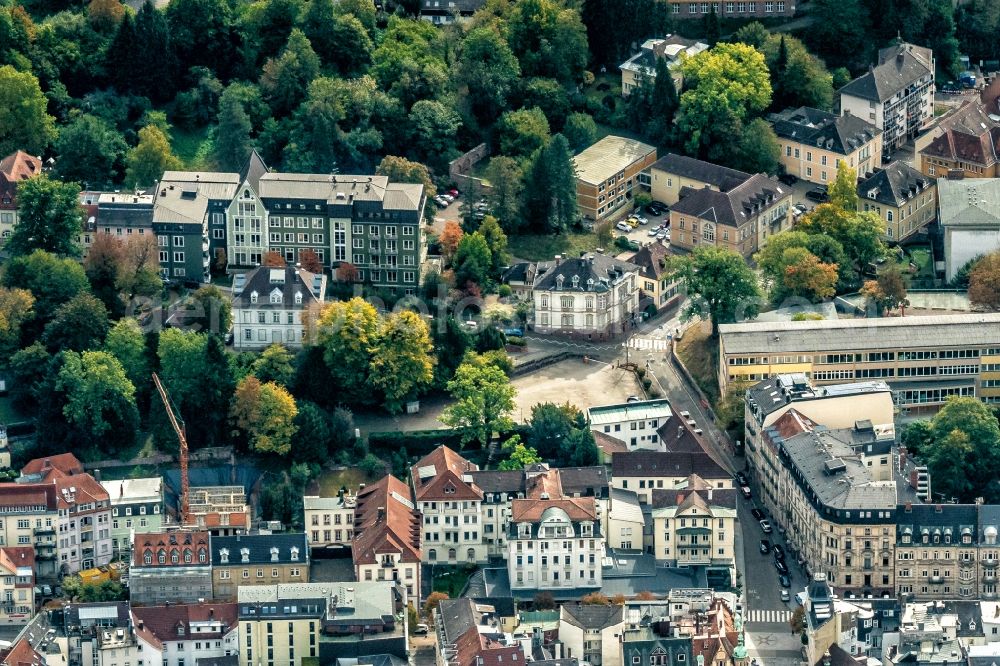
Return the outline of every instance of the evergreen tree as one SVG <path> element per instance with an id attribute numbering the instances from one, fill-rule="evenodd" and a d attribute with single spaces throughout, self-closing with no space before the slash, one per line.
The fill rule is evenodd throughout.
<path id="1" fill-rule="evenodd" d="M 721 27 L 719 18 L 713 5 L 709 14 L 704 17 L 702 23 L 702 33 L 710 47 L 714 47 L 721 39 Z"/>
<path id="2" fill-rule="evenodd" d="M 556 134 L 543 150 L 547 154 L 545 159 L 551 196 L 551 214 L 549 218 L 549 228 L 557 234 L 576 224 L 578 212 L 576 193 L 576 175 L 572 160 L 572 153 L 567 140 L 560 134 Z"/>
<path id="3" fill-rule="evenodd" d="M 647 132 L 649 139 L 660 144 L 669 144 L 672 138 L 673 120 L 679 105 L 679 99 L 672 73 L 669 69 L 665 58 L 657 58 L 656 69 L 656 75 L 649 101 L 651 116 Z"/>
<path id="4" fill-rule="evenodd" d="M 126 11 L 106 52 L 106 67 L 111 81 L 120 92 L 131 92 L 139 74 L 141 58 L 145 56 L 138 46 L 138 39 L 134 19 L 132 13 Z"/>
<path id="5" fill-rule="evenodd" d="M 136 61 L 133 71 L 136 77 L 132 88 L 135 93 L 158 102 L 164 102 L 174 97 L 176 62 L 171 49 L 171 33 L 165 15 L 155 8 L 151 1 L 147 0 L 136 16 L 134 27 L 137 47 L 132 56 Z M 207 65 L 214 71 L 218 71 L 218 63 L 212 62 Z"/>
<path id="6" fill-rule="evenodd" d="M 233 96 L 224 96 L 220 99 L 218 118 L 214 144 L 216 160 L 223 171 L 237 171 L 245 161 L 252 147 L 250 135 L 252 129 L 250 120 L 241 103 Z"/>

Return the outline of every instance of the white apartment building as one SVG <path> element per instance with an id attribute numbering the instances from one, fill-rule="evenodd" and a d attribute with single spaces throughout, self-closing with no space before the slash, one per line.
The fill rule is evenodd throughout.
<path id="1" fill-rule="evenodd" d="M 641 504 L 650 504 L 653 500 L 653 493 L 658 490 L 665 491 L 673 491 L 687 487 L 690 476 L 696 475 L 715 489 L 732 489 L 734 485 L 732 475 L 719 465 L 713 458 L 703 451 L 678 451 L 670 452 L 648 451 L 633 451 L 614 454 L 612 460 L 611 484 L 613 488 L 636 491 Z"/>
<path id="2" fill-rule="evenodd" d="M 615 550 L 643 550 L 645 529 L 646 522 L 637 495 L 634 491 L 612 488 L 605 517 L 604 528 L 608 548 Z"/>
<path id="3" fill-rule="evenodd" d="M 915 137 L 922 127 L 934 117 L 935 63 L 931 49 L 903 43 L 879 50 L 877 63 L 866 73 L 850 82 L 838 91 L 842 115 L 851 114 L 869 122 L 882 131 L 883 154 L 896 149 Z"/>
<path id="4" fill-rule="evenodd" d="M 131 608 L 133 628 L 141 659 L 145 663 L 164 666 L 177 666 L 196 665 L 201 660 L 235 655 L 239 655 L 237 603 L 207 603 L 136 607 Z"/>
<path id="5" fill-rule="evenodd" d="M 239 274 L 234 277 L 233 296 L 234 347 L 239 350 L 260 350 L 276 342 L 295 349 L 301 347 L 306 336 L 308 313 L 325 300 L 326 284 L 326 274 L 314 274 L 298 267 L 289 265 L 281 268 L 259 267 L 246 274 Z"/>
<path id="6" fill-rule="evenodd" d="M 483 492 L 474 482 L 470 473 L 478 470 L 478 466 L 470 462 L 446 446 L 440 446 L 411 467 L 411 478 L 417 510 L 423 515 L 423 561 L 454 563 L 462 562 L 475 563 L 488 561 L 487 547 L 483 540 L 483 525 L 482 514 Z"/>
<path id="7" fill-rule="evenodd" d="M 303 497 L 305 529 L 310 547 L 344 547 L 349 546 L 354 535 L 354 522 L 357 497 L 349 492 L 341 493 L 336 497 L 307 496 Z"/>
<path id="8" fill-rule="evenodd" d="M 559 470 L 555 469 L 527 479 L 527 498 L 513 500 L 511 520 L 508 530 L 508 544 L 507 563 L 512 590 L 534 589 L 545 590 L 600 588 L 602 583 L 602 562 L 605 552 L 605 543 L 595 499 L 591 497 L 566 497 L 562 490 Z"/>
<path id="9" fill-rule="evenodd" d="M 625 629 L 624 607 L 620 605 L 587 605 L 566 603 L 560 606 L 558 636 L 564 647 L 566 657 L 574 658 L 595 666 L 622 666 L 622 653 L 621 638 Z"/>
<path id="10" fill-rule="evenodd" d="M 534 308 L 534 331 L 543 334 L 560 334 L 592 340 L 603 340 L 621 335 L 635 326 L 639 300 L 639 266 L 600 254 L 592 253 L 580 258 L 558 258 L 551 262 L 537 263 L 532 293 Z"/>
<path id="11" fill-rule="evenodd" d="M 668 399 L 657 399 L 642 401 L 598 406 L 587 409 L 592 430 L 606 434 L 624 443 L 629 451 L 641 450 L 664 451 L 664 446 L 658 431 L 671 417 L 672 411 Z"/>
<path id="12" fill-rule="evenodd" d="M 167 519 L 164 515 L 163 492 L 163 481 L 161 477 L 150 477 L 146 478 L 129 479 L 100 482 L 102 486 L 109 495 L 112 511 L 112 548 L 116 553 L 130 551 L 134 534 L 161 531 Z"/>

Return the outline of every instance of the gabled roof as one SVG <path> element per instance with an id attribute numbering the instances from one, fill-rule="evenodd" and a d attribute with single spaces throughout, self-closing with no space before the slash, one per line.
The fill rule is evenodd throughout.
<path id="1" fill-rule="evenodd" d="M 837 93 L 871 101 L 883 102 L 889 99 L 924 76 L 934 74 L 931 50 L 905 43 L 883 48 L 879 53 L 878 64 L 870 68 L 869 72 L 853 80 L 840 89 Z"/>
<path id="2" fill-rule="evenodd" d="M 952 161 L 969 162 L 985 166 L 994 165 L 998 158 L 998 144 L 1000 144 L 1000 124 L 981 102 L 968 99 L 962 106 L 939 121 L 937 128 L 940 134 L 921 150 L 921 155 L 943 158 Z"/>
<path id="3" fill-rule="evenodd" d="M 464 474 L 478 470 L 478 466 L 470 462 L 448 447 L 442 445 L 417 462 L 411 469 L 411 477 L 417 501 L 458 500 L 481 500 L 484 493 L 472 482 L 463 481 Z"/>
<path id="4" fill-rule="evenodd" d="M 721 193 L 708 187 L 691 191 L 681 197 L 671 210 L 679 213 L 693 216 L 719 225 L 738 228 L 750 222 L 753 217 L 791 195 L 791 191 L 775 179 L 763 174 L 755 174 L 739 185 Z"/>
<path id="5" fill-rule="evenodd" d="M 420 561 L 421 528 L 421 514 L 414 509 L 413 498 L 409 487 L 394 476 L 388 475 L 373 484 L 368 485 L 358 493 L 354 522 L 355 536 L 351 547 L 354 565 L 377 563 L 379 554 L 399 554 L 403 562 L 413 563 Z"/>
<path id="6" fill-rule="evenodd" d="M 608 291 L 609 285 L 615 283 L 629 273 L 639 271 L 636 265 L 600 253 L 589 253 L 585 257 L 565 259 L 552 262 L 540 262 L 537 266 L 538 273 L 534 285 L 534 290 L 569 292 L 591 292 L 600 293 Z"/>
<path id="7" fill-rule="evenodd" d="M 194 566 L 209 567 L 211 562 L 208 552 L 210 534 L 204 531 L 174 531 L 170 532 L 139 533 L 134 535 L 132 567 L 173 567 Z M 202 548 L 206 551 L 206 559 L 204 563 L 199 562 L 198 553 Z M 152 564 L 144 564 L 144 556 L 147 551 L 152 555 Z M 191 551 L 191 562 L 185 563 L 183 555 L 185 550 Z M 171 561 L 171 555 L 174 551 L 178 553 L 180 559 L 176 564 Z M 162 565 L 158 561 L 158 555 L 161 551 L 165 553 L 165 561 Z"/>
<path id="8" fill-rule="evenodd" d="M 66 475 L 81 474 L 84 470 L 82 464 L 73 453 L 65 453 L 39 458 L 32 459 L 21 468 L 21 476 L 38 475 L 42 479 L 46 479 L 51 472 L 55 471 L 60 472 Z"/>
<path id="9" fill-rule="evenodd" d="M 857 187 L 858 197 L 878 202 L 884 205 L 898 207 L 903 205 L 933 184 L 933 180 L 926 176 L 903 161 L 897 160 L 878 170 L 866 179 L 860 182 Z"/>
<path id="10" fill-rule="evenodd" d="M 730 474 L 705 452 L 677 452 L 633 451 L 624 453 L 615 454 L 612 460 L 612 478 L 618 477 L 641 476 L 654 478 L 658 476 L 686 478 L 693 473 L 704 479 L 730 479 Z"/>
<path id="11" fill-rule="evenodd" d="M 724 192 L 741 184 L 751 177 L 751 174 L 682 155 L 670 153 L 660 158 L 651 166 L 651 170 L 657 170 L 662 171 L 700 182 L 709 184 Z"/>
<path id="12" fill-rule="evenodd" d="M 293 265 L 287 265 L 283 267 L 257 267 L 244 276 L 235 276 L 234 281 L 234 289 L 233 305 L 234 309 L 245 308 L 262 309 L 273 308 L 285 310 L 298 309 L 304 310 L 325 300 L 326 276 L 322 274 L 315 274 Z M 280 295 L 280 303 L 271 303 L 271 296 L 276 289 Z M 296 303 L 296 296 L 300 296 L 300 302 Z M 253 303 L 253 293 L 258 299 Z"/>
<path id="13" fill-rule="evenodd" d="M 484 494 L 497 493 L 511 493 L 524 492 L 525 488 L 524 470 L 478 470 L 470 473 L 476 486 L 482 490 Z"/>
<path id="14" fill-rule="evenodd" d="M 0 549 L 0 568 L 12 575 L 17 575 L 19 569 L 22 571 L 27 568 L 33 571 L 35 563 L 35 552 L 33 547 L 29 546 L 7 546 Z"/>
<path id="15" fill-rule="evenodd" d="M 624 622 L 624 606 L 615 604 L 605 605 L 587 605 L 578 603 L 576 604 L 564 604 L 561 608 L 561 615 L 560 620 L 582 629 L 598 630 L 608 628 Z"/>
<path id="16" fill-rule="evenodd" d="M 809 107 L 800 107 L 796 109 L 787 109 L 781 112 L 771 114 L 767 117 L 777 136 L 803 144 L 820 148 L 846 156 L 879 136 L 883 132 L 872 124 L 856 116 L 849 114 L 839 116 L 832 113 Z"/>
<path id="17" fill-rule="evenodd" d="M 246 161 L 239 171 L 240 181 L 243 183 L 247 183 L 257 192 L 260 177 L 269 172 L 269 168 L 255 148 L 253 148 Z"/>
<path id="18" fill-rule="evenodd" d="M 56 488 L 59 508 L 68 508 L 75 505 L 91 503 L 102 501 L 109 502 L 109 493 L 90 475 L 85 473 L 68 476 L 55 477 L 54 482 Z"/>
<path id="19" fill-rule="evenodd" d="M 36 651 L 31 646 L 27 638 L 21 638 L 16 640 L 12 646 L 0 653 L 0 666 L 41 666 L 45 663 L 43 657 Z"/>
<path id="20" fill-rule="evenodd" d="M 511 501 L 512 511 L 511 522 L 537 522 L 545 518 L 547 512 L 553 509 L 563 512 L 570 521 L 596 521 L 596 505 L 593 497 L 582 497 L 580 498 L 546 499 L 516 499 Z"/>
<path id="21" fill-rule="evenodd" d="M 670 274 L 665 265 L 667 258 L 670 254 L 666 247 L 660 243 L 651 243 L 644 246 L 637 252 L 627 259 L 628 262 L 639 267 L 641 276 L 653 280 L 657 280 Z"/>
<path id="22" fill-rule="evenodd" d="M 3 158 L 0 162 L 0 208 L 10 210 L 16 208 L 16 189 L 19 182 L 42 172 L 42 164 L 40 159 L 19 150 L 14 153 Z"/>
<path id="23" fill-rule="evenodd" d="M 1000 178 L 986 178 L 951 180 L 940 177 L 937 182 L 938 188 L 939 218 L 942 226 L 984 227 L 990 229 L 1000 229 Z"/>
<path id="24" fill-rule="evenodd" d="M 132 607 L 133 623 L 137 634 L 156 647 L 162 650 L 164 643 L 198 639 L 219 639 L 235 629 L 238 624 L 238 607 L 236 603 L 222 603 L 212 602 L 208 603 L 156 606 Z M 192 625 L 197 627 L 197 631 L 192 631 Z"/>
<path id="25" fill-rule="evenodd" d="M 7 511 L 20 507 L 42 507 L 48 511 L 55 511 L 58 505 L 55 485 L 51 483 L 0 483 L 0 508 Z"/>

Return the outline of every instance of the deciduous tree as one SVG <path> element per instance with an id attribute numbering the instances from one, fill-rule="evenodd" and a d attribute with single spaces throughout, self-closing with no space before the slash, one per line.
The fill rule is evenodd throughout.
<path id="1" fill-rule="evenodd" d="M 2 65 L 0 69 L 0 154 L 5 156 L 17 150 L 24 150 L 34 155 L 40 155 L 56 137 L 55 119 L 47 113 L 47 101 L 39 85 L 38 79 L 29 71 L 20 71 L 9 65 Z"/>
<path id="2" fill-rule="evenodd" d="M 466 234 L 461 238 L 452 263 L 455 270 L 456 286 L 462 290 L 470 282 L 481 287 L 488 286 L 491 281 L 492 254 L 486 240 L 482 234 L 476 232 L 472 234 Z"/>
<path id="3" fill-rule="evenodd" d="M 489 197 L 490 210 L 498 219 L 505 230 L 512 233 L 520 229 L 523 223 L 520 213 L 521 199 L 523 184 L 523 172 L 516 159 L 506 156 L 498 156 L 491 159 L 487 168 L 486 177 L 491 186 Z"/>
<path id="4" fill-rule="evenodd" d="M 371 404 L 372 396 L 368 384 L 368 369 L 371 358 L 371 351 L 378 338 L 378 314 L 374 307 L 360 298 L 354 298 L 347 302 L 336 302 L 328 304 L 320 313 L 317 324 L 317 334 L 318 346 L 322 348 L 325 362 L 335 385 L 339 388 L 341 399 L 348 404 Z"/>
<path id="5" fill-rule="evenodd" d="M 317 274 L 324 274 L 324 267 L 316 252 L 309 248 L 303 248 L 299 250 L 298 258 L 298 262 L 305 271 Z"/>
<path id="6" fill-rule="evenodd" d="M 859 198 L 857 191 L 857 171 L 849 166 L 841 159 L 837 166 L 837 174 L 835 180 L 828 185 L 829 203 L 848 212 L 856 212 L 858 208 Z"/>
<path id="7" fill-rule="evenodd" d="M 447 265 L 455 255 L 463 238 L 464 234 L 459 224 L 451 220 L 447 220 L 438 241 L 442 256 Z"/>
<path id="8" fill-rule="evenodd" d="M 413 399 L 430 384 L 433 378 L 433 348 L 427 324 L 416 312 L 403 310 L 384 317 L 380 323 L 376 341 L 371 351 L 368 372 L 370 385 L 383 396 L 383 405 L 391 414 L 400 412 L 407 401 Z"/>
<path id="9" fill-rule="evenodd" d="M 274 343 L 267 347 L 257 358 L 252 365 L 252 373 L 263 383 L 272 382 L 286 388 L 290 387 L 295 373 L 295 369 L 293 364 L 294 356 L 287 348 L 280 344 Z"/>
<path id="10" fill-rule="evenodd" d="M 512 470 L 519 471 L 525 469 L 526 466 L 543 461 L 534 448 L 526 446 L 521 440 L 520 436 L 515 434 L 502 444 L 502 450 L 507 454 L 507 458 L 500 463 L 498 468 L 501 470 Z"/>
<path id="11" fill-rule="evenodd" d="M 120 177 L 120 167 L 127 149 L 123 136 L 116 130 L 103 120 L 92 115 L 84 114 L 76 117 L 69 125 L 61 129 L 54 146 L 57 155 L 56 164 L 56 172 L 61 179 L 68 181 L 86 182 L 88 187 L 96 189 L 107 186 Z"/>
<path id="12" fill-rule="evenodd" d="M 85 351 L 81 353 L 67 351 L 63 353 L 63 362 L 55 387 L 65 395 L 66 402 L 63 413 L 75 433 L 77 443 L 89 448 L 95 446 L 104 453 L 114 453 L 133 444 L 138 430 L 139 420 L 135 399 L 135 389 L 118 360 L 112 355 L 102 351 Z"/>
<path id="13" fill-rule="evenodd" d="M 821 262 L 815 255 L 803 248 L 792 248 L 784 251 L 784 260 L 785 264 L 783 280 L 784 292 L 789 296 L 805 298 L 815 302 L 832 297 L 835 293 L 835 287 L 838 277 L 837 266 Z"/>
<path id="14" fill-rule="evenodd" d="M 302 91 L 307 89 L 310 83 L 320 75 L 320 61 L 309 40 L 301 30 L 293 29 L 284 48 L 278 57 L 269 59 L 264 65 L 260 85 L 265 98 L 276 115 L 286 115 L 296 107 L 301 100 Z"/>
<path id="15" fill-rule="evenodd" d="M 22 331 L 22 326 L 34 316 L 33 308 L 35 300 L 30 291 L 24 289 L 0 287 L 0 366 L 6 365 L 6 360 L 21 347 Z"/>
<path id="16" fill-rule="evenodd" d="M 1000 438 L 1000 428 L 996 417 L 989 407 L 976 398 L 962 397 L 951 397 L 931 421 L 932 440 L 921 453 L 934 477 L 934 494 L 950 501 L 952 497 L 963 503 L 972 503 L 980 496 L 988 503 L 996 502 L 1000 494 L 997 477 L 1000 466 L 1000 447 L 996 446 Z"/>
<path id="17" fill-rule="evenodd" d="M 292 438 L 297 430 L 295 419 L 297 412 L 295 400 L 287 390 L 273 382 L 261 383 L 255 376 L 248 376 L 238 384 L 232 400 L 231 417 L 235 426 L 246 436 L 250 446 L 254 451 L 266 454 L 287 455 L 292 449 Z"/>
<path id="18" fill-rule="evenodd" d="M 599 133 L 596 123 L 591 115 L 584 113 L 575 112 L 568 115 L 562 133 L 567 139 L 573 152 L 576 153 L 588 147 L 597 141 Z"/>
<path id="19" fill-rule="evenodd" d="M 102 302 L 92 295 L 86 292 L 78 294 L 57 309 L 52 320 L 46 325 L 43 336 L 43 341 L 54 352 L 61 350 L 69 350 L 80 351 L 97 348 L 102 344 L 110 326 L 107 311 Z"/>
<path id="20" fill-rule="evenodd" d="M 516 389 L 511 385 L 507 376 L 500 368 L 483 360 L 480 356 L 469 352 L 456 370 L 454 377 L 447 385 L 453 402 L 446 407 L 440 420 L 451 427 L 463 428 L 462 439 L 463 444 L 473 440 L 479 441 L 484 448 L 488 447 L 495 432 L 508 430 L 514 425 L 509 415 L 513 412 Z"/>
<path id="21" fill-rule="evenodd" d="M 458 58 L 457 71 L 459 81 L 467 87 L 470 105 L 475 116 L 483 123 L 493 122 L 508 105 L 508 99 L 517 84 L 521 74 L 520 66 L 509 45 L 494 26 L 488 26 L 472 29 L 462 41 Z"/>
<path id="22" fill-rule="evenodd" d="M 968 296 L 972 304 L 994 310 L 1000 309 L 1000 253 L 994 253 L 980 259 L 971 270 L 969 274 Z"/>
<path id="23" fill-rule="evenodd" d="M 19 220 L 6 246 L 12 255 L 26 255 L 38 249 L 58 255 L 75 257 L 80 255 L 79 237 L 82 232 L 82 220 L 83 210 L 79 202 L 80 186 L 75 183 L 65 183 L 42 174 L 21 182 L 18 187 L 18 197 Z"/>
<path id="24" fill-rule="evenodd" d="M 172 152 L 168 136 L 158 127 L 154 125 L 148 125 L 139 131 L 139 143 L 128 154 L 126 161 L 126 183 L 131 187 L 147 187 L 158 181 L 166 170 L 176 170 L 181 168 L 181 162 Z"/>
<path id="25" fill-rule="evenodd" d="M 718 336 L 718 324 L 735 322 L 743 318 L 753 319 L 759 311 L 761 296 L 756 277 L 739 254 L 724 248 L 703 246 L 696 249 L 689 260 L 680 263 L 680 273 L 689 293 L 686 310 L 689 315 L 710 316 L 713 337 Z"/>
<path id="26" fill-rule="evenodd" d="M 2 276 L 2 282 L 5 287 L 26 289 L 34 295 L 36 316 L 32 323 L 44 325 L 50 319 L 57 308 L 80 293 L 90 290 L 83 268 L 78 261 L 68 258 L 61 258 L 42 250 L 36 250 L 29 255 L 12 258 L 7 264 Z"/>

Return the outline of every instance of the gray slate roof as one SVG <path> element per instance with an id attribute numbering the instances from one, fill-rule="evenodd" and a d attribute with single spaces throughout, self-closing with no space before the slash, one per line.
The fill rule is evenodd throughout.
<path id="1" fill-rule="evenodd" d="M 970 535 L 975 544 L 977 536 L 977 507 L 973 504 L 945 504 L 941 505 L 921 504 L 914 504 L 907 507 L 901 507 L 897 514 L 897 539 L 900 540 L 905 533 L 912 537 L 911 545 L 922 546 L 922 535 L 926 532 L 928 536 L 928 546 L 939 547 L 945 543 L 945 537 L 950 535 L 952 544 L 960 544 L 963 533 Z M 935 535 L 939 538 L 939 543 L 934 542 Z"/>
<path id="2" fill-rule="evenodd" d="M 658 476 L 685 477 L 696 474 L 706 480 L 730 478 L 730 474 L 705 452 L 679 452 L 631 451 L 615 454 L 612 458 L 612 477 L 635 476 L 654 477 Z"/>
<path id="3" fill-rule="evenodd" d="M 304 533 L 284 533 L 264 535 L 242 535 L 226 537 L 211 537 L 211 547 L 212 566 L 238 566 L 242 564 L 286 564 L 294 562 L 307 566 L 309 559 L 309 547 Z M 223 548 L 229 550 L 228 563 L 222 563 L 220 553 Z M 298 559 L 293 560 L 291 556 L 291 548 L 298 548 Z M 241 555 L 243 548 L 248 550 L 248 561 L 244 562 Z M 272 548 L 277 548 L 278 560 L 272 560 Z"/>
<path id="4" fill-rule="evenodd" d="M 624 607 L 619 605 L 600 605 L 566 604 L 561 607 L 566 621 L 582 629 L 603 629 L 622 622 L 624 618 Z"/>
<path id="5" fill-rule="evenodd" d="M 878 202 L 886 205 L 898 207 L 903 205 L 931 185 L 933 181 L 922 173 L 903 161 L 897 160 L 880 169 L 858 184 L 857 190 L 860 197 Z"/>
<path id="6" fill-rule="evenodd" d="M 777 322 L 750 322 L 720 325 L 720 345 L 725 354 L 819 353 L 852 350 L 912 349 L 948 346 L 1000 345 L 1000 313 L 978 313 L 974 314 L 916 317 L 865 319 L 845 319 L 830 321 Z"/>
<path id="7" fill-rule="evenodd" d="M 841 94 L 877 102 L 883 102 L 928 74 L 934 75 L 929 49 L 904 43 L 883 49 L 879 53 L 878 64 L 870 68 L 869 72 L 851 81 L 838 91 Z"/>
<path id="8" fill-rule="evenodd" d="M 751 177 L 751 174 L 682 155 L 672 153 L 668 153 L 656 161 L 651 168 L 713 185 L 724 192 L 741 184 Z"/>
<path id="9" fill-rule="evenodd" d="M 777 136 L 838 153 L 845 156 L 880 135 L 882 131 L 869 122 L 851 114 L 840 116 L 811 107 L 800 107 L 772 114 L 768 118 Z"/>
<path id="10" fill-rule="evenodd" d="M 635 265 L 599 253 L 590 253 L 586 257 L 561 260 L 557 262 L 547 262 L 538 264 L 539 275 L 533 289 L 547 291 L 580 292 L 591 292 L 600 293 L 608 291 L 608 283 L 613 283 L 629 272 L 638 272 L 639 268 Z M 575 287 L 573 277 L 578 278 Z M 543 265 L 546 270 L 542 273 Z"/>
<path id="11" fill-rule="evenodd" d="M 257 192 L 260 178 L 265 174 L 269 172 L 269 168 L 254 147 L 240 171 L 239 175 L 242 182 L 249 182 L 250 186 Z"/>
<path id="12" fill-rule="evenodd" d="M 939 219 L 942 226 L 1000 229 L 1000 179 L 994 178 L 952 180 L 940 177 L 937 182 L 938 186 Z"/>
<path id="13" fill-rule="evenodd" d="M 304 309 L 315 303 L 322 302 L 325 293 L 326 279 L 325 275 L 311 273 L 301 268 L 290 266 L 275 268 L 261 266 L 244 275 L 237 275 L 234 279 L 234 289 L 233 308 L 242 308 L 266 309 L 270 308 L 283 309 Z M 275 289 L 281 289 L 283 301 L 279 304 L 270 304 L 270 294 Z M 295 296 L 298 292 L 302 294 L 302 302 L 299 306 L 295 304 Z M 252 303 L 252 295 L 257 292 L 257 303 Z M 314 290 L 320 294 L 319 298 L 315 295 Z"/>
<path id="14" fill-rule="evenodd" d="M 826 386 L 810 386 L 804 375 L 781 375 L 763 380 L 750 387 L 747 391 L 751 403 L 758 408 L 763 417 L 783 408 L 788 403 L 827 398 L 835 395 L 840 396 L 863 393 L 890 392 L 889 384 L 881 380 L 875 380 Z M 790 383 L 798 378 L 805 382 L 805 386 L 796 387 Z"/>
<path id="15" fill-rule="evenodd" d="M 737 228 L 749 222 L 751 218 L 762 210 L 774 205 L 779 201 L 790 196 L 790 190 L 775 179 L 762 174 L 755 174 L 739 185 L 724 192 L 720 192 L 707 188 L 691 191 L 685 195 L 672 207 L 672 211 L 697 217 L 720 225 Z"/>

